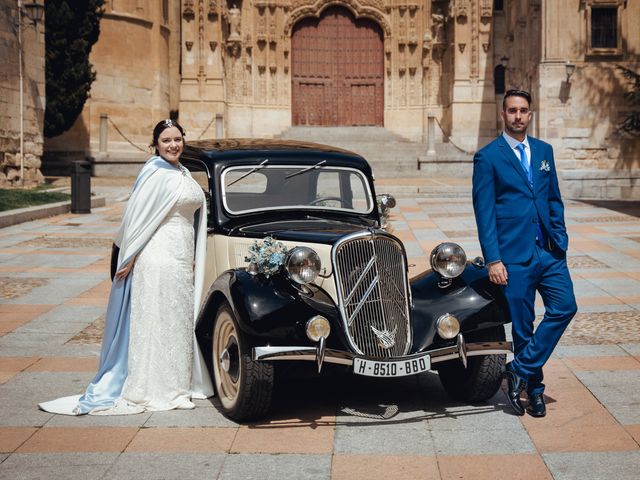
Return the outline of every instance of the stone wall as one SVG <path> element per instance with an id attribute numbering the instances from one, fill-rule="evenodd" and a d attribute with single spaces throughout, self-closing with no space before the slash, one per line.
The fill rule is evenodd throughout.
<path id="1" fill-rule="evenodd" d="M 33 185 L 44 180 L 40 170 L 43 147 L 43 123 L 45 103 L 44 72 L 44 36 L 42 22 L 35 27 L 27 19 L 23 19 L 23 143 L 24 160 L 21 160 L 20 129 L 20 94 L 18 16 L 17 2 L 13 0 L 0 0 L 0 69 L 0 152 L 0 187 L 19 185 Z"/>

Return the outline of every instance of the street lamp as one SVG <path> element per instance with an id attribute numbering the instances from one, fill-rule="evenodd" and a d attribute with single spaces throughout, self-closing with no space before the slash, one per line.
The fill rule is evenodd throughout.
<path id="1" fill-rule="evenodd" d="M 23 25 L 22 20 L 24 15 L 32 24 L 37 30 L 37 25 L 43 18 L 45 9 L 44 5 L 36 2 L 23 3 L 22 0 L 18 0 L 18 27 L 19 59 L 19 92 L 20 114 L 20 176 L 22 185 L 24 186 L 24 90 L 23 67 L 23 55 L 22 32 Z"/>

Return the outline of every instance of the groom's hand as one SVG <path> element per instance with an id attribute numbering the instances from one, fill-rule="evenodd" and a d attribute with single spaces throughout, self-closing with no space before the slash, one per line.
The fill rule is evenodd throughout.
<path id="1" fill-rule="evenodd" d="M 491 282 L 500 285 L 507 285 L 508 275 L 507 271 L 504 265 L 501 261 L 497 261 L 488 265 L 489 278 Z"/>

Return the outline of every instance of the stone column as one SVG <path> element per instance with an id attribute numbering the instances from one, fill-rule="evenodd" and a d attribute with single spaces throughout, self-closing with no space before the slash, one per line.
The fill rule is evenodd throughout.
<path id="1" fill-rule="evenodd" d="M 487 143 L 495 136 L 495 103 L 493 91 L 493 51 L 491 43 L 492 13 L 492 2 L 488 0 L 461 0 L 456 2 L 453 13 L 454 31 L 453 45 L 454 65 L 454 83 L 453 88 L 451 141 L 464 150 L 473 151 Z"/>

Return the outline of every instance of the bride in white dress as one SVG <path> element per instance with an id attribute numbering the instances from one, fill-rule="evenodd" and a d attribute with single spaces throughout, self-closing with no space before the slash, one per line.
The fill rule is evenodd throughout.
<path id="1" fill-rule="evenodd" d="M 202 190 L 179 160 L 184 147 L 184 131 L 176 122 L 165 120 L 156 125 L 152 136 L 157 155 L 148 160 L 139 175 L 124 214 L 121 226 L 115 242 L 119 247 L 118 265 L 108 303 L 99 370 L 84 394 L 41 403 L 39 408 L 53 413 L 70 414 L 116 415 L 176 409 L 190 409 L 196 407 L 190 399 L 211 397 L 213 389 L 194 335 L 194 322 L 202 292 L 204 245 L 206 238 L 206 204 Z"/>

